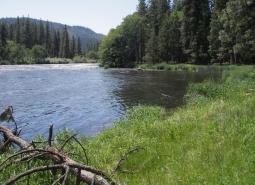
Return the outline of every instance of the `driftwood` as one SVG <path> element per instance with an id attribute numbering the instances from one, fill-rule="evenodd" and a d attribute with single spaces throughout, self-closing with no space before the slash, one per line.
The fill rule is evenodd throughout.
<path id="1" fill-rule="evenodd" d="M 48 140 L 43 148 L 37 148 L 34 141 L 30 143 L 26 141 L 19 137 L 20 129 L 19 131 L 15 121 L 12 115 L 13 111 L 12 107 L 8 107 L 0 116 L 0 121 L 13 121 L 15 124 L 15 128 L 16 129 L 12 130 L 0 124 L 0 133 L 3 137 L 3 145 L 0 141 L 0 151 L 8 147 L 12 144 L 14 144 L 21 149 L 14 154 L 10 156 L 0 164 L 0 171 L 9 166 L 13 164 L 24 162 L 29 162 L 37 159 L 41 160 L 52 161 L 53 163 L 52 165 L 46 166 L 33 167 L 26 171 L 11 178 L 6 182 L 2 185 L 11 185 L 17 182 L 23 178 L 39 172 L 47 171 L 62 170 L 62 176 L 54 181 L 52 185 L 60 183 L 59 182 L 63 185 L 67 183 L 68 176 L 72 173 L 72 174 L 76 175 L 76 185 L 78 185 L 82 182 L 85 182 L 89 184 L 100 185 L 105 185 L 116 184 L 110 177 L 100 170 L 87 165 L 81 164 L 71 159 L 68 155 L 63 152 L 63 149 L 68 142 L 72 139 L 79 143 L 80 146 L 82 146 L 81 144 L 74 135 L 69 138 L 65 141 L 60 149 L 52 148 L 53 134 L 53 125 L 50 125 L 49 130 L 49 135 Z M 88 163 L 88 159 L 84 147 L 83 149 L 87 163 Z"/>

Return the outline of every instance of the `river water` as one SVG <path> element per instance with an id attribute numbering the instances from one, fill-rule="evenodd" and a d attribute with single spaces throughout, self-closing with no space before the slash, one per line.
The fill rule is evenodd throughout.
<path id="1" fill-rule="evenodd" d="M 14 116 L 19 126 L 23 128 L 23 137 L 32 139 L 31 138 L 38 134 L 46 134 L 49 124 L 53 123 L 56 130 L 67 128 L 86 136 L 93 136 L 112 126 L 114 122 L 121 118 L 125 115 L 127 108 L 137 105 L 157 105 L 172 108 L 183 105 L 183 100 L 188 84 L 192 82 L 199 82 L 209 78 L 215 78 L 218 74 L 213 70 L 205 69 L 195 73 L 189 72 L 140 71 L 136 70 L 120 69 L 109 69 L 105 70 L 100 68 L 94 64 L 70 64 L 66 65 L 38 65 L 16 66 L 0 66 L 0 110 L 3 110 L 6 106 L 11 105 L 14 107 Z"/>

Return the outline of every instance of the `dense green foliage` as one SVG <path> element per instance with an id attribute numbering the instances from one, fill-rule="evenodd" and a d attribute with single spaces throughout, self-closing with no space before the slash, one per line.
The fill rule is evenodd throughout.
<path id="1" fill-rule="evenodd" d="M 111 31 L 108 36 L 104 39 L 100 49 L 100 55 L 103 65 L 107 65 L 111 67 L 128 67 L 143 63 L 151 63 L 153 64 L 165 62 L 205 64 L 212 63 L 229 63 L 238 64 L 236 63 L 254 64 L 255 58 L 255 2 L 252 0 L 242 1 L 244 0 L 175 0 L 171 2 L 168 0 L 139 0 L 137 12 L 125 18 L 121 25 Z"/>
<path id="2" fill-rule="evenodd" d="M 12 23 L 0 23 L 0 64 L 12 64 L 35 63 L 46 63 L 45 58 L 48 57 L 72 58 L 75 56 L 83 55 L 84 51 L 82 48 L 81 40 L 79 37 L 71 36 L 66 25 L 63 29 L 53 29 L 52 23 L 40 21 L 40 22 L 34 20 L 29 18 L 18 18 Z M 97 51 L 98 47 L 98 43 L 91 44 L 85 47 L 89 52 Z"/>
<path id="3" fill-rule="evenodd" d="M 102 169 L 122 183 L 129 184 L 188 184 L 254 184 L 255 176 L 254 170 L 255 150 L 254 136 L 255 126 L 255 68 L 251 66 L 231 66 L 224 68 L 221 81 L 207 81 L 197 84 L 193 84 L 189 87 L 186 105 L 174 111 L 170 111 L 157 107 L 136 107 L 131 109 L 127 117 L 115 125 L 114 128 L 108 130 L 96 137 L 91 139 L 82 139 L 82 142 L 86 149 L 89 159 L 89 164 Z M 30 184 L 50 184 L 54 181 L 51 173 L 41 173 L 30 177 Z M 0 182 L 2 182 L 12 175 L 19 173 L 27 168 L 27 164 L 21 165 L 16 169 L 15 164 L 1 171 Z M 84 162 L 84 155 L 82 150 L 76 143 L 72 143 L 64 150 L 80 162 Z M 121 166 L 121 171 L 113 172 L 119 160 L 126 152 L 136 147 L 140 147 L 142 149 L 128 156 Z M 62 132 L 55 143 L 56 146 L 60 146 L 64 139 L 68 138 L 69 132 Z M 0 155 L 0 161 L 4 160 L 8 155 Z M 70 178 L 68 184 L 74 184 L 74 179 Z M 26 179 L 18 184 L 27 184 Z M 40 165 L 39 161 L 29 165 Z M 57 179 L 57 175 L 53 178 Z"/>

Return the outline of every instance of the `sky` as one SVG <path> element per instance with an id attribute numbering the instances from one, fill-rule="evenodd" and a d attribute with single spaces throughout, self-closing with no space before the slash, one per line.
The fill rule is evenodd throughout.
<path id="1" fill-rule="evenodd" d="M 89 28 L 93 30 L 98 33 L 107 34 L 111 28 L 114 28 L 121 23 L 124 17 L 135 12 L 138 0 L 0 0 L 0 17 L 13 17 L 22 16 L 34 18 L 56 22 L 69 25 L 84 26 Z"/>

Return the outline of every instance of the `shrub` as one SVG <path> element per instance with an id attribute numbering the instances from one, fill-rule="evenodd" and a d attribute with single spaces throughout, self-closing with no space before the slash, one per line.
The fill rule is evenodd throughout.
<path id="1" fill-rule="evenodd" d="M 86 57 L 82 56 L 76 56 L 73 58 L 73 62 L 76 63 L 87 63 L 87 61 Z"/>
<path id="2" fill-rule="evenodd" d="M 25 48 L 26 47 L 20 44 L 18 44 L 14 42 L 11 41 L 7 43 L 8 56 L 8 60 L 9 60 L 11 64 L 22 64 L 29 63 L 29 50 Z"/>
<path id="3" fill-rule="evenodd" d="M 34 63 L 38 64 L 45 63 L 45 59 L 47 56 L 47 52 L 45 48 L 46 47 L 44 47 L 40 45 L 35 45 L 31 50 L 31 55 L 33 60 L 33 64 Z"/>

